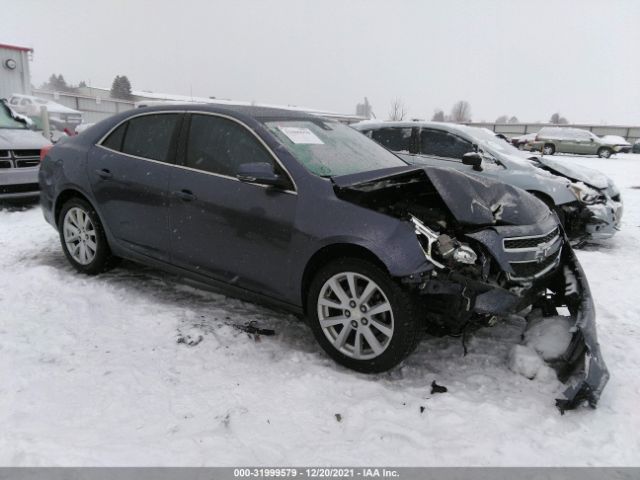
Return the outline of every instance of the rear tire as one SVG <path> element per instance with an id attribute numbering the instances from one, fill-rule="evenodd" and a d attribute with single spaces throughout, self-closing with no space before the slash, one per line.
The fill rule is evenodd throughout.
<path id="1" fill-rule="evenodd" d="M 601 147 L 597 152 L 598 156 L 601 158 L 610 158 L 613 153 L 612 150 L 606 147 Z"/>
<path id="2" fill-rule="evenodd" d="M 402 362 L 416 347 L 422 335 L 421 322 L 423 313 L 417 298 L 394 280 L 381 267 L 370 261 L 352 258 L 341 258 L 330 263 L 317 273 L 311 283 L 306 300 L 309 322 L 315 337 L 325 352 L 337 362 L 351 369 L 365 373 L 377 373 L 387 371 Z"/>
<path id="3" fill-rule="evenodd" d="M 72 198 L 63 204 L 58 220 L 58 226 L 62 248 L 67 259 L 76 270 L 87 275 L 94 275 L 106 271 L 116 265 L 118 259 L 113 256 L 107 242 L 101 222 L 94 208 L 86 201 L 80 198 Z"/>
<path id="4" fill-rule="evenodd" d="M 556 150 L 554 145 L 552 144 L 545 144 L 542 149 L 542 154 L 545 155 L 554 155 L 554 154 Z"/>

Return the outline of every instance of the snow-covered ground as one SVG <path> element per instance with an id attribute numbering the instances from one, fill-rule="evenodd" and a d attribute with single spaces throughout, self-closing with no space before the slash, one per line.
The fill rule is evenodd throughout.
<path id="1" fill-rule="evenodd" d="M 233 299 L 188 287 L 157 271 L 128 263 L 105 275 L 91 278 L 74 273 L 62 254 L 56 233 L 44 220 L 37 206 L 23 211 L 0 211 L 0 465 L 346 465 L 640 465 L 640 227 L 640 155 L 619 155 L 612 159 L 557 157 L 596 168 L 611 176 L 622 190 L 626 208 L 622 231 L 605 245 L 579 252 L 595 295 L 600 342 L 612 376 L 597 411 L 584 408 L 560 416 L 553 403 L 562 385 L 547 375 L 530 380 L 508 369 L 509 351 L 520 341 L 521 325 L 503 325 L 477 333 L 469 342 L 469 354 L 463 358 L 459 339 L 427 339 L 402 367 L 384 375 L 366 376 L 339 367 L 321 352 L 308 328 L 293 317 Z M 233 327 L 249 323 L 276 330 L 276 335 L 255 337 Z M 431 395 L 431 384 L 435 380 L 449 392 Z"/>

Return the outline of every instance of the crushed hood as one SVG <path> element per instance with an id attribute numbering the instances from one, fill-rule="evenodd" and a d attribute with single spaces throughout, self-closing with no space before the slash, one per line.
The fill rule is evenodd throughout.
<path id="1" fill-rule="evenodd" d="M 371 194 L 387 189 L 398 189 L 421 182 L 425 183 L 425 189 L 432 188 L 436 191 L 457 222 L 464 225 L 477 226 L 502 225 L 531 225 L 543 220 L 548 214 L 548 207 L 530 194 L 518 188 L 499 182 L 466 174 L 452 169 L 432 167 L 398 167 L 335 177 L 331 180 L 339 190 L 349 190 Z"/>
<path id="2" fill-rule="evenodd" d="M 566 177 L 574 181 L 579 181 L 598 189 L 606 189 L 611 183 L 607 176 L 596 170 L 587 167 L 579 166 L 545 157 L 539 157 L 535 160 L 548 169 L 555 173 Z"/>

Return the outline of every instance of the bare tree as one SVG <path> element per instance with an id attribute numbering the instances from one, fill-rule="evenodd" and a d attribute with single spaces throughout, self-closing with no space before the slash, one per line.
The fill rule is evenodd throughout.
<path id="1" fill-rule="evenodd" d="M 431 120 L 433 121 L 440 122 L 444 122 L 445 120 L 445 116 L 444 111 L 440 109 L 436 109 L 433 116 Z"/>
<path id="2" fill-rule="evenodd" d="M 406 114 L 405 108 L 403 103 L 400 99 L 396 98 L 391 105 L 391 109 L 389 113 L 389 120 L 394 121 L 399 121 L 404 119 Z"/>
<path id="3" fill-rule="evenodd" d="M 451 121 L 456 123 L 469 122 L 471 119 L 471 108 L 469 102 L 462 100 L 455 103 L 451 111 Z"/>
<path id="4" fill-rule="evenodd" d="M 558 113 L 554 113 L 551 117 L 549 121 L 549 123 L 554 124 L 568 124 L 568 120 L 564 117 L 563 117 Z"/>

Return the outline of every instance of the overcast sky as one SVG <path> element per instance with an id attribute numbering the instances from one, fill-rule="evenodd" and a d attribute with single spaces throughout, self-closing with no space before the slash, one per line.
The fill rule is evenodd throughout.
<path id="1" fill-rule="evenodd" d="M 153 1 L 131 0 L 0 0 L 2 19 L 0 41 L 33 47 L 32 78 L 37 87 L 55 71 L 74 84 L 82 80 L 93 86 L 109 87 L 116 74 L 126 74 L 136 90 L 296 105 L 349 113 L 367 96 L 378 118 L 387 118 L 393 98 L 401 98 L 411 118 L 430 118 L 437 107 L 448 112 L 458 99 L 470 101 L 473 120 L 493 121 L 501 114 L 515 115 L 522 121 L 546 121 L 556 110 L 573 122 L 640 124 L 640 0 L 521 0 L 412 1 L 336 0 L 157 0 Z"/>

